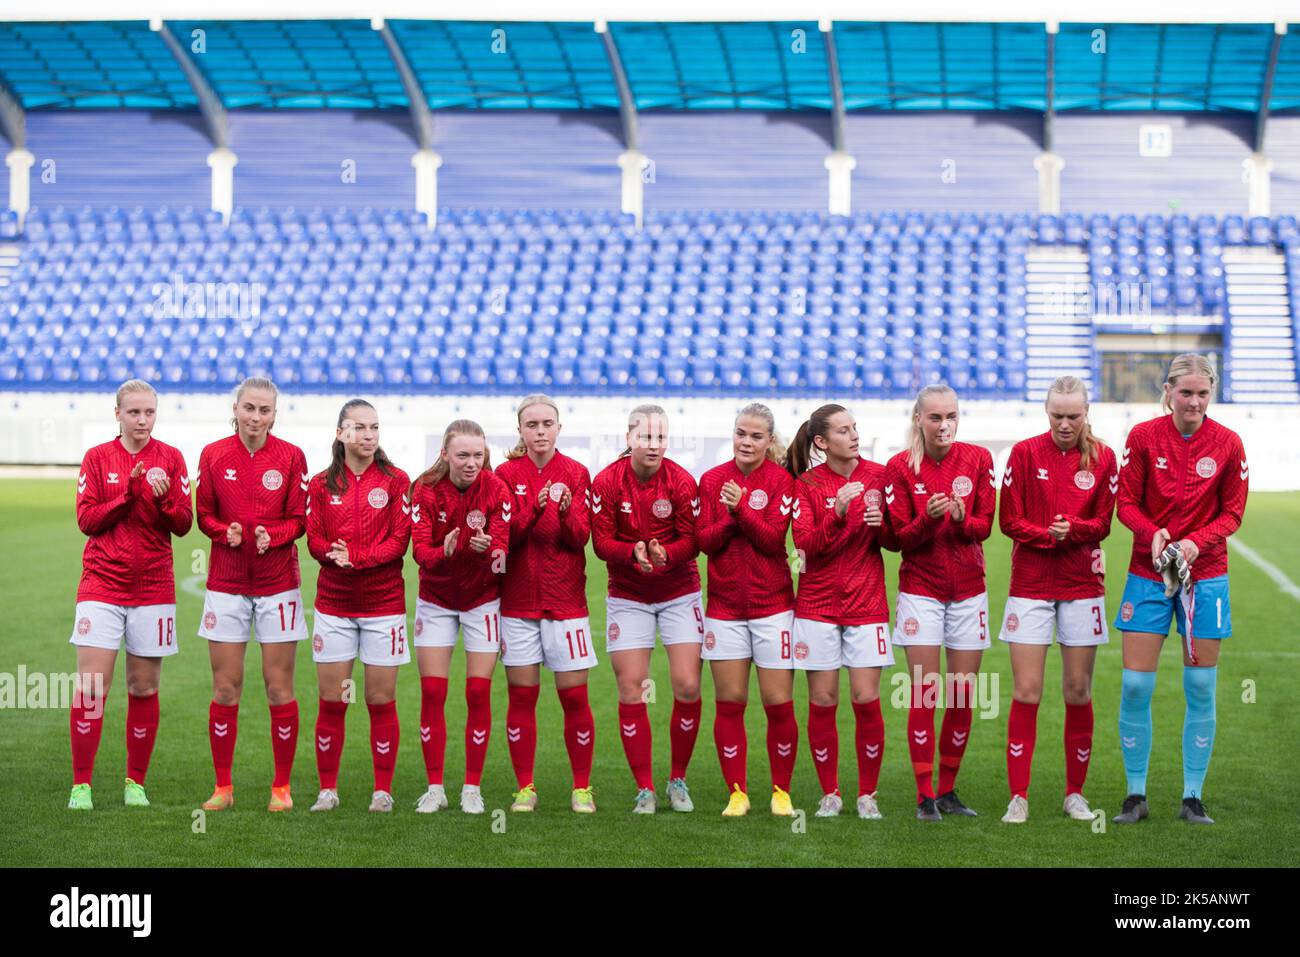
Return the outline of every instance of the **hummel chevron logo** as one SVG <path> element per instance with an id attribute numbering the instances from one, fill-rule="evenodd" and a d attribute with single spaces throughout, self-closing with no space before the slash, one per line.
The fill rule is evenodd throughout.
<path id="1" fill-rule="evenodd" d="M 737 757 L 739 748 L 737 744 L 733 746 L 724 746 L 722 749 L 723 758 L 732 759 Z"/>
<path id="2" fill-rule="evenodd" d="M 778 743 L 776 747 L 779 756 L 783 757 L 789 757 L 792 752 L 793 743 Z"/>
<path id="3" fill-rule="evenodd" d="M 1121 468 L 1126 467 L 1129 465 L 1131 450 L 1126 447 L 1123 451 L 1120 464 Z"/>
<path id="4" fill-rule="evenodd" d="M 188 476 L 183 475 L 180 480 L 182 492 L 187 495 L 190 493 L 190 482 Z"/>
<path id="5" fill-rule="evenodd" d="M 621 724 L 622 735 L 629 738 L 635 736 L 637 732 L 637 727 L 635 723 L 631 724 Z"/>
<path id="6" fill-rule="evenodd" d="M 522 496 L 526 494 L 526 485 L 522 483 L 517 483 L 515 489 L 516 494 Z"/>
<path id="7" fill-rule="evenodd" d="M 422 742 L 427 743 L 431 738 L 431 727 L 422 725 L 420 727 L 420 735 Z"/>
<path id="8" fill-rule="evenodd" d="M 829 757 L 829 748 L 823 748 L 819 749 L 814 749 L 814 754 L 815 760 L 819 763 L 825 763 Z"/>
<path id="9" fill-rule="evenodd" d="M 1158 456 L 1156 463 L 1156 468 L 1164 470 L 1167 470 L 1167 457 L 1162 456 Z"/>
<path id="10" fill-rule="evenodd" d="M 332 736 L 317 736 L 317 743 L 319 750 L 326 751 L 330 750 L 332 740 Z"/>
<path id="11" fill-rule="evenodd" d="M 967 730 L 962 732 L 953 732 L 952 737 L 952 742 L 954 745 L 959 747 L 965 744 L 969 733 Z"/>
<path id="12" fill-rule="evenodd" d="M 1117 494 L 1119 481 L 1119 477 L 1117 473 L 1112 475 L 1109 481 L 1109 489 L 1111 494 L 1113 495 Z"/>
<path id="13" fill-rule="evenodd" d="M 420 521 L 420 505 L 417 503 L 412 505 L 411 517 L 414 524 L 418 524 Z"/>
<path id="14" fill-rule="evenodd" d="M 924 730 L 918 730 L 913 733 L 913 738 L 918 745 L 923 745 L 927 743 L 929 738 L 929 733 Z"/>
<path id="15" fill-rule="evenodd" d="M 389 741 L 375 742 L 375 750 L 377 754 L 382 755 L 388 754 L 391 748 L 391 744 Z"/>
<path id="16" fill-rule="evenodd" d="M 1048 480 L 1049 478 L 1048 469 L 1039 467 L 1037 470 L 1037 478 L 1040 480 Z"/>
<path id="17" fill-rule="evenodd" d="M 885 498 L 885 503 L 892 505 L 895 499 L 894 492 L 894 487 L 891 483 L 884 486 Z"/>
<path id="18" fill-rule="evenodd" d="M 507 734 L 509 742 L 518 742 L 521 738 L 522 733 L 520 727 L 513 728 L 507 727 Z"/>
<path id="19" fill-rule="evenodd" d="M 119 481 L 118 473 L 114 472 L 108 472 L 107 484 L 120 484 Z"/>
<path id="20" fill-rule="evenodd" d="M 696 719 L 690 719 L 682 718 L 679 725 L 681 731 L 688 732 L 694 729 L 696 723 Z"/>
<path id="21" fill-rule="evenodd" d="M 214 723 L 213 730 L 214 735 L 218 737 L 225 737 L 228 733 L 228 723 Z"/>
<path id="22" fill-rule="evenodd" d="M 300 489 L 304 491 L 308 491 L 309 481 L 309 473 L 305 472 L 302 475 L 300 483 Z"/>
<path id="23" fill-rule="evenodd" d="M 825 497 L 825 507 L 829 509 L 834 507 L 836 499 L 835 497 Z"/>
<path id="24" fill-rule="evenodd" d="M 1087 762 L 1090 756 L 1091 748 L 1078 748 L 1076 751 L 1076 759 L 1080 762 Z"/>
<path id="25" fill-rule="evenodd" d="M 574 734 L 578 744 L 585 747 L 591 743 L 592 736 L 592 732 L 588 731 L 578 731 Z"/>
<path id="26" fill-rule="evenodd" d="M 237 476 L 236 469 L 232 468 L 227 468 L 225 472 L 224 476 L 226 480 L 235 481 L 237 480 Z"/>
<path id="27" fill-rule="evenodd" d="M 1010 487 L 1012 483 L 1012 466 L 1008 464 L 1005 471 L 1003 483 L 1005 487 Z"/>
<path id="28" fill-rule="evenodd" d="M 690 500 L 690 508 L 694 517 L 698 517 L 700 512 L 700 499 L 697 497 Z"/>
<path id="29" fill-rule="evenodd" d="M 914 494 L 921 495 L 926 493 L 925 487 L 924 483 L 915 483 L 914 488 Z"/>
<path id="30" fill-rule="evenodd" d="M 76 727 L 79 734 L 88 734 L 91 730 L 92 722 L 78 721 L 76 723 Z"/>
<path id="31" fill-rule="evenodd" d="M 872 745 L 869 744 L 864 746 L 864 750 L 867 757 L 874 760 L 876 758 L 880 755 L 880 744 Z"/>
<path id="32" fill-rule="evenodd" d="M 501 511 L 501 515 L 503 522 L 509 523 L 511 519 L 512 515 L 511 503 L 503 503 Z"/>
<path id="33" fill-rule="evenodd" d="M 997 488 L 997 481 L 995 471 L 992 467 L 988 471 L 989 476 L 990 486 L 995 489 Z"/>
<path id="34" fill-rule="evenodd" d="M 79 474 L 77 486 L 77 494 L 79 495 L 83 494 L 86 488 L 87 480 L 85 473 L 84 472 Z"/>
<path id="35" fill-rule="evenodd" d="M 471 737 L 474 745 L 483 745 L 487 738 L 487 729 L 471 729 Z"/>
<path id="36" fill-rule="evenodd" d="M 1240 478 L 1243 482 L 1248 478 L 1249 474 L 1248 466 L 1246 461 L 1242 460 L 1240 464 Z"/>
<path id="37" fill-rule="evenodd" d="M 590 510 L 594 513 L 600 513 L 602 506 L 602 497 L 597 494 L 589 492 L 589 502 Z"/>
<path id="38" fill-rule="evenodd" d="M 792 510 L 792 514 L 794 519 L 798 519 L 800 516 L 800 500 L 796 499 L 793 504 Z"/>
<path id="39" fill-rule="evenodd" d="M 136 727 L 132 729 L 133 737 L 137 739 L 137 740 L 142 739 L 147 735 L 147 727 Z"/>
<path id="40" fill-rule="evenodd" d="M 631 514 L 632 510 L 632 506 L 630 502 L 624 501 L 621 504 L 621 512 L 624 514 Z"/>
<path id="41" fill-rule="evenodd" d="M 1024 745 L 1021 743 L 1008 743 L 1008 750 L 1011 756 L 1015 757 L 1019 757 L 1023 755 Z"/>
<path id="42" fill-rule="evenodd" d="M 1209 747 L 1210 740 L 1207 736 L 1195 735 L 1194 740 L 1196 747 L 1203 749 Z"/>
<path id="43" fill-rule="evenodd" d="M 290 739 L 292 731 L 292 726 L 277 726 L 276 730 L 277 736 L 280 740 L 285 741 Z"/>
<path id="44" fill-rule="evenodd" d="M 1137 743 L 1136 737 L 1129 737 L 1121 736 L 1121 743 L 1124 748 L 1132 748 L 1136 747 Z"/>

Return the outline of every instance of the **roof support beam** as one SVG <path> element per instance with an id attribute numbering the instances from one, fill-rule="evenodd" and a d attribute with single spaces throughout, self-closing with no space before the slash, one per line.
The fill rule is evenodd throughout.
<path id="1" fill-rule="evenodd" d="M 1287 23 L 1279 20 L 1275 25 L 1260 95 L 1260 100 L 1255 122 L 1254 151 L 1258 155 L 1264 152 L 1266 126 L 1269 114 L 1269 108 L 1282 39 L 1287 31 Z"/>
<path id="2" fill-rule="evenodd" d="M 372 21 L 372 28 L 379 32 L 402 83 L 403 88 L 408 100 L 411 118 L 420 150 L 431 150 L 433 142 L 433 124 L 432 117 L 422 90 L 405 54 L 398 40 L 382 18 L 377 18 Z"/>
<path id="3" fill-rule="evenodd" d="M 633 95 L 614 39 L 605 21 L 596 21 L 595 30 L 600 34 L 619 96 L 620 106 L 620 115 L 625 149 L 630 152 L 638 152 L 638 135 L 637 112 Z"/>
<path id="4" fill-rule="evenodd" d="M 11 149 L 18 150 L 25 148 L 25 113 L 18 98 L 10 89 L 4 80 L 0 77 L 0 129 L 10 144 Z"/>
<path id="5" fill-rule="evenodd" d="M 205 121 L 210 139 L 216 149 L 230 149 L 229 125 L 226 111 L 211 84 L 164 21 L 155 19 L 150 21 L 150 28 L 158 33 L 184 73 L 199 102 L 199 109 Z"/>
<path id="6" fill-rule="evenodd" d="M 832 141 L 833 149 L 838 152 L 846 152 L 845 121 L 845 107 L 837 49 L 832 22 L 825 19 L 818 24 L 823 33 L 827 57 L 829 80 L 832 98 Z"/>

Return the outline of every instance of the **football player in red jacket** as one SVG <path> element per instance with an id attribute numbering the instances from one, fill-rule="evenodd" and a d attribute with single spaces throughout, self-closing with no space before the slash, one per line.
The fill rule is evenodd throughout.
<path id="1" fill-rule="evenodd" d="M 798 738 L 792 700 L 793 670 L 794 593 L 785 545 L 794 504 L 793 480 L 782 467 L 784 452 L 777 438 L 771 409 L 753 402 L 738 412 L 733 433 L 733 459 L 705 472 L 700 481 L 701 514 L 697 531 L 700 548 L 708 557 L 708 585 L 703 656 L 709 662 L 716 690 L 715 742 L 730 800 L 722 816 L 743 816 L 749 809 L 746 778 L 747 744 L 744 714 L 748 697 L 751 660 L 756 665 L 761 699 L 768 718 L 767 746 L 772 776 L 771 813 L 786 816 L 794 814 L 789 791 Z"/>
<path id="2" fill-rule="evenodd" d="M 363 399 L 352 399 L 340 409 L 329 469 L 310 479 L 306 509 L 308 548 L 320 565 L 313 623 L 313 656 L 317 666 L 320 699 L 315 742 L 320 791 L 311 811 L 327 811 L 338 807 L 337 778 L 345 731 L 345 719 L 354 664 L 358 656 L 364 665 L 365 698 L 369 714 L 374 787 L 369 811 L 390 813 L 394 804 L 391 789 L 400 735 L 395 696 L 399 665 L 409 662 L 403 563 L 411 535 L 411 508 L 408 476 L 390 461 L 379 444 L 379 421 L 375 408 Z"/>
<path id="3" fill-rule="evenodd" d="M 995 510 L 996 480 L 991 454 L 984 448 L 956 441 L 959 399 L 947 385 L 931 385 L 920 391 L 913 408 L 909 446 L 888 462 L 884 497 L 902 554 L 894 643 L 905 647 L 912 684 L 912 700 L 908 718 L 909 751 L 917 784 L 917 818 L 928 821 L 941 821 L 943 813 L 976 816 L 955 794 L 955 781 L 970 733 L 976 673 L 989 642 L 983 542 L 991 533 Z M 939 781 L 937 798 L 933 784 L 934 718 L 938 697 L 937 679 L 941 649 L 946 649 L 945 712 L 939 739 Z"/>
<path id="4" fill-rule="evenodd" d="M 528 395 L 517 409 L 519 441 L 496 471 L 515 502 L 515 516 L 510 525 L 510 557 L 501 589 L 501 653 L 510 689 L 506 724 L 509 749 L 519 788 L 511 811 L 529 812 L 536 808 L 537 796 L 533 775 L 537 740 L 536 709 L 542 664 L 552 671 L 564 716 L 564 737 L 573 775 L 571 809 L 578 813 L 594 813 L 595 804 L 590 785 L 595 725 L 588 699 L 587 678 L 596 661 L 586 599 L 586 549 L 590 527 L 589 495 L 590 477 L 586 467 L 555 448 L 561 428 L 558 404 L 546 395 Z"/>
<path id="5" fill-rule="evenodd" d="M 180 451 L 151 437 L 157 417 L 157 393 L 146 381 L 130 379 L 119 387 L 114 408 L 120 435 L 87 451 L 78 479 L 75 513 L 80 531 L 87 536 L 71 641 L 77 648 L 78 688 L 69 714 L 73 777 L 68 809 L 92 810 L 91 776 L 103 726 L 105 699 L 110 688 L 119 648 L 125 643 L 128 704 L 126 723 L 127 769 L 124 793 L 126 806 L 149 806 L 143 786 L 157 733 L 159 718 L 158 690 L 162 659 L 177 652 L 172 536 L 185 536 L 193 522 L 187 466 Z"/>
<path id="6" fill-rule="evenodd" d="M 280 812 L 292 809 L 290 779 L 298 736 L 299 712 L 294 693 L 294 665 L 298 642 L 307 637 L 296 542 L 306 531 L 305 509 L 309 475 L 303 450 L 272 435 L 278 391 L 271 380 L 252 376 L 237 388 L 233 410 L 235 433 L 203 448 L 195 481 L 198 527 L 212 540 L 203 613 L 198 634 L 208 640 L 213 677 L 213 698 L 209 710 L 209 737 L 216 782 L 212 796 L 202 806 L 207 811 L 234 807 L 232 772 L 246 649 L 252 630 L 261 646 L 263 675 L 269 704 L 274 772 L 268 811 Z"/>
<path id="7" fill-rule="evenodd" d="M 697 559 L 696 524 L 700 507 L 696 482 L 685 469 L 667 457 L 668 418 L 658 405 L 640 405 L 629 415 L 626 451 L 594 478 L 591 494 L 592 532 L 595 554 L 608 564 L 607 648 L 618 685 L 620 735 L 638 790 L 634 813 L 654 813 L 657 805 L 652 768 L 651 732 L 645 699 L 651 654 L 657 630 L 667 652 L 674 700 L 670 727 L 671 769 L 667 792 L 674 811 L 694 811 L 684 776 L 699 732 L 701 649 L 704 633 Z"/>
<path id="8" fill-rule="evenodd" d="M 1064 812 L 1075 820 L 1092 820 L 1092 813 L 1082 793 L 1092 750 L 1093 715 L 1091 689 L 1097 646 L 1107 642 L 1104 567 L 1101 542 L 1108 536 L 1119 478 L 1114 452 L 1093 434 L 1088 420 L 1088 396 L 1085 384 L 1075 376 L 1063 376 L 1051 383 L 1044 403 L 1050 431 L 1014 444 L 1004 473 L 1000 507 L 1000 529 L 1013 541 L 1010 588 L 999 637 L 1009 644 L 1015 689 L 1008 722 L 1007 765 L 1011 801 L 1002 822 L 1023 824 L 1028 818 L 1028 793 L 1046 659 L 1054 633 L 1061 652 L 1066 774 Z"/>
<path id="9" fill-rule="evenodd" d="M 885 516 L 884 467 L 860 457 L 855 419 L 844 407 L 832 404 L 817 408 L 796 434 L 787 453 L 787 467 L 796 480 L 793 518 L 794 540 L 801 562 L 795 617 L 794 667 L 807 673 L 809 689 L 808 739 L 823 794 L 816 817 L 838 816 L 843 804 L 839 791 L 837 711 L 841 668 L 848 668 L 853 711 L 859 782 L 855 808 L 863 819 L 881 819 L 876 793 L 885 737 L 879 694 L 882 670 L 895 662 L 889 638 L 889 613 L 881 548 L 898 548 Z M 813 467 L 814 450 L 825 460 Z"/>
<path id="10" fill-rule="evenodd" d="M 447 806 L 443 777 L 446 736 L 445 705 L 451 657 L 460 631 L 465 637 L 468 715 L 465 733 L 466 777 L 459 802 L 464 813 L 484 814 L 480 785 L 491 729 L 491 679 L 501 646 L 499 584 L 505 571 L 514 504 L 503 483 L 492 471 L 485 436 L 478 423 L 463 419 L 452 422 L 445 431 L 438 460 L 416 479 L 412 487 L 414 556 L 419 567 L 420 584 L 415 627 L 415 643 L 422 688 L 420 730 L 428 787 L 415 806 L 419 813 L 432 813 Z"/>
<path id="11" fill-rule="evenodd" d="M 1136 425 L 1127 436 L 1121 462 L 1117 515 L 1134 536 L 1127 582 L 1115 625 L 1123 634 L 1123 669 L 1119 726 L 1128 793 L 1115 823 L 1134 823 L 1148 816 L 1145 792 L 1152 733 L 1151 702 L 1161 649 L 1172 619 L 1183 639 L 1183 683 L 1186 705 L 1183 739 L 1184 791 L 1179 817 L 1192 823 L 1213 824 L 1202 802 L 1204 780 L 1212 751 L 1216 727 L 1215 689 L 1221 641 L 1231 636 L 1227 539 L 1240 528 L 1248 493 L 1248 464 L 1240 436 L 1206 415 L 1217 383 L 1216 369 L 1205 356 L 1184 353 L 1173 360 L 1164 387 L 1164 406 L 1169 414 Z"/>

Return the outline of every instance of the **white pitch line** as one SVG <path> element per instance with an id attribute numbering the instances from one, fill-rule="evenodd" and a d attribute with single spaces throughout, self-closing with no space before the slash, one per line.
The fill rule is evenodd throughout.
<path id="1" fill-rule="evenodd" d="M 1300 602 L 1300 586 L 1290 580 L 1283 571 L 1262 557 L 1258 552 L 1235 537 L 1228 540 L 1231 547 L 1235 548 L 1242 556 L 1257 567 L 1277 585 L 1279 589 Z"/>

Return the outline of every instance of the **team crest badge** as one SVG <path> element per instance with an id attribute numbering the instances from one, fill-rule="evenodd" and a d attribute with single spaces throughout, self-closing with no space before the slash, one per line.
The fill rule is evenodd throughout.
<path id="1" fill-rule="evenodd" d="M 1120 616 L 1122 621 L 1127 622 L 1131 621 L 1134 615 L 1134 605 L 1130 602 L 1124 602 L 1121 608 Z"/>
<path id="2" fill-rule="evenodd" d="M 1198 475 L 1203 478 L 1208 479 L 1215 475 L 1218 467 L 1215 459 L 1211 457 L 1207 456 L 1201 459 L 1197 462 L 1196 469 Z"/>
<path id="3" fill-rule="evenodd" d="M 556 482 L 551 485 L 549 495 L 550 501 L 558 503 L 568 489 L 567 485 L 562 482 Z"/>
<path id="4" fill-rule="evenodd" d="M 878 489 L 872 488 L 866 490 L 864 494 L 864 500 L 867 508 L 872 509 L 880 509 L 882 502 L 882 492 Z"/>
<path id="5" fill-rule="evenodd" d="M 486 515 L 480 510 L 475 509 L 468 513 L 466 517 L 466 522 L 467 526 L 477 531 L 483 529 L 486 523 Z"/>
<path id="6" fill-rule="evenodd" d="M 1018 616 L 1014 614 L 1007 615 L 1006 626 L 1008 632 L 1013 633 L 1017 631 L 1019 627 L 1019 621 Z"/>
<path id="7" fill-rule="evenodd" d="M 368 502 L 370 506 L 376 509 L 383 509 L 388 503 L 389 498 L 387 490 L 380 488 L 376 488 L 371 490 L 368 496 Z"/>
<path id="8" fill-rule="evenodd" d="M 903 630 L 906 636 L 911 637 L 915 637 L 919 631 L 919 621 L 915 618 L 910 617 L 904 621 Z"/>
<path id="9" fill-rule="evenodd" d="M 965 497 L 971 494 L 973 487 L 972 480 L 966 476 L 962 475 L 955 478 L 953 482 L 952 489 L 953 493 L 959 497 Z"/>
<path id="10" fill-rule="evenodd" d="M 210 631 L 214 629 L 217 622 L 217 615 L 212 611 L 210 610 L 205 613 L 203 621 L 205 629 Z"/>
<path id="11" fill-rule="evenodd" d="M 324 642 L 322 636 L 318 633 L 313 636 L 312 643 L 313 650 L 318 654 L 322 652 L 324 647 Z"/>
<path id="12" fill-rule="evenodd" d="M 620 627 L 617 622 L 611 622 L 608 626 L 607 632 L 608 640 L 611 642 L 615 641 L 619 638 L 621 631 Z"/>
<path id="13" fill-rule="evenodd" d="M 672 515 L 673 509 L 672 503 L 667 499 L 656 499 L 652 506 L 652 511 L 655 517 L 662 519 L 667 518 Z"/>
<path id="14" fill-rule="evenodd" d="M 751 492 L 748 501 L 749 507 L 755 510 L 762 510 L 768 503 L 768 496 L 765 490 L 761 489 L 756 489 Z"/>
<path id="15" fill-rule="evenodd" d="M 271 469 L 264 473 L 262 477 L 262 483 L 265 489 L 269 491 L 274 491 L 280 488 L 283 483 L 283 475 L 277 470 Z"/>
<path id="16" fill-rule="evenodd" d="M 794 651 L 794 655 L 797 660 L 803 660 L 807 659 L 810 650 L 807 643 L 800 641 L 795 643 Z"/>
<path id="17" fill-rule="evenodd" d="M 423 619 L 417 616 L 415 620 L 414 632 L 418 638 L 423 633 Z"/>
<path id="18" fill-rule="evenodd" d="M 1090 490 L 1095 484 L 1095 477 L 1093 473 L 1087 470 L 1081 470 L 1075 473 L 1074 481 L 1077 487 L 1081 490 Z"/>
<path id="19" fill-rule="evenodd" d="M 90 633 L 92 627 L 92 623 L 90 617 L 82 617 L 77 623 L 77 631 L 79 635 L 84 636 Z"/>
<path id="20" fill-rule="evenodd" d="M 154 466 L 147 471 L 145 476 L 147 480 L 151 484 L 155 482 L 166 478 L 167 474 L 164 468 L 158 466 Z"/>
<path id="21" fill-rule="evenodd" d="M 711 650 L 715 647 L 716 641 L 716 637 L 714 632 L 710 630 L 706 634 L 704 638 L 704 645 L 706 649 Z"/>

